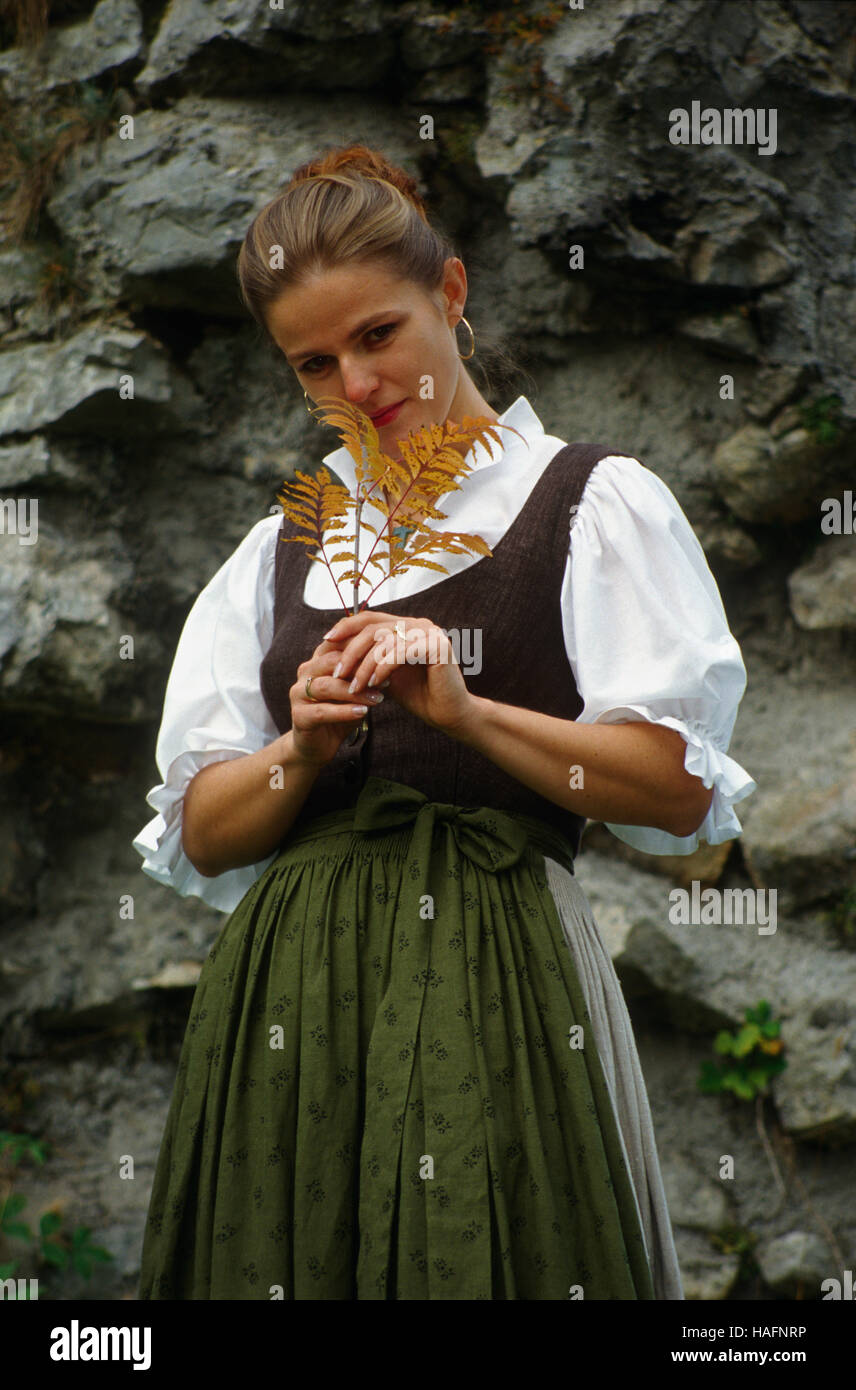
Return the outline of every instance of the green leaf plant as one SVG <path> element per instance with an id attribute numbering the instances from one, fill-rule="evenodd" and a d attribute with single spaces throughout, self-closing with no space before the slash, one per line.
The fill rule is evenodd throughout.
<path id="1" fill-rule="evenodd" d="M 719 1058 L 717 1062 L 707 1060 L 702 1063 L 697 1081 L 698 1089 L 708 1095 L 730 1092 L 739 1101 L 754 1101 L 756 1128 L 780 1195 L 779 1207 L 786 1200 L 787 1192 L 766 1127 L 764 1115 L 765 1100 L 773 1098 L 769 1088 L 773 1079 L 784 1071 L 788 1064 L 781 1035 L 781 1020 L 774 1017 L 768 1001 L 763 999 L 745 1010 L 743 1025 L 735 1032 L 719 1031 L 712 1045 Z M 829 1225 L 814 1206 L 797 1170 L 795 1144 L 782 1130 L 773 1113 L 773 1126 L 778 1146 L 788 1155 L 790 1176 L 800 1191 L 803 1204 L 815 1220 L 841 1268 L 845 1263 L 844 1256 Z M 741 1250 L 741 1260 L 750 1252 Z"/>
<path id="2" fill-rule="evenodd" d="M 698 1084 L 700 1090 L 706 1094 L 730 1091 L 740 1099 L 751 1100 L 761 1094 L 765 1094 L 772 1078 L 784 1070 L 788 1063 L 783 1055 L 784 1047 L 780 1037 L 781 1021 L 772 1018 L 769 1002 L 762 1000 L 753 1008 L 748 1008 L 745 1013 L 745 1022 L 736 1034 L 719 1031 L 712 1046 L 722 1060 L 716 1063 L 709 1061 L 702 1063 Z"/>
<path id="3" fill-rule="evenodd" d="M 72 1270 L 86 1279 L 90 1278 L 95 1263 L 114 1260 L 113 1254 L 91 1242 L 91 1228 L 81 1225 L 72 1230 L 65 1228 L 62 1214 L 53 1207 L 49 1207 L 40 1215 L 37 1233 L 20 1217 L 28 1199 L 22 1193 L 12 1190 L 14 1169 L 26 1158 L 43 1165 L 49 1154 L 49 1144 L 26 1133 L 0 1131 L 0 1280 L 16 1277 L 21 1261 L 8 1248 L 8 1241 L 29 1242 L 30 1246 L 28 1263 L 38 1268 L 47 1266 L 62 1270 Z"/>

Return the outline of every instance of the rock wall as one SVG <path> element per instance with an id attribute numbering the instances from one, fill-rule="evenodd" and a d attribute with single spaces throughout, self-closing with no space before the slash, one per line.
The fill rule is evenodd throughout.
<path id="1" fill-rule="evenodd" d="M 688 1298 L 819 1298 L 821 1281 L 856 1263 L 852 1180 L 856 1123 L 856 539 L 854 524 L 856 413 L 856 5 L 792 0 L 719 6 L 696 0 L 460 5 L 229 0 L 56 0 L 46 33 L 34 43 L 3 20 L 0 245 L 0 699 L 5 733 L 0 771 L 3 1049 L 0 1126 L 44 1135 L 55 1148 L 45 1169 L 20 1170 L 31 1220 L 50 1200 L 116 1256 L 89 1280 L 45 1273 L 42 1297 L 133 1298 L 147 1198 L 194 981 L 224 918 L 142 876 L 131 841 L 146 820 L 163 691 L 181 625 L 194 596 L 273 500 L 280 481 L 336 444 L 310 421 L 289 370 L 263 344 L 237 299 L 234 259 L 250 218 L 300 163 L 326 146 L 360 137 L 413 169 L 468 266 L 476 343 L 505 342 L 521 375 L 495 378 L 487 393 L 500 410 L 524 390 L 553 434 L 604 441 L 641 459 L 672 487 L 702 541 L 748 667 L 748 685 L 730 750 L 759 786 L 739 807 L 742 839 L 677 860 L 634 854 L 601 827 L 588 827 L 579 869 L 628 997 L 649 1090 Z M 751 1103 L 696 1088 L 716 1030 L 735 1028 L 760 997 L 781 1017 L 788 1067 L 774 1080 L 762 1127 Z M 778 892 L 778 930 L 670 924 L 669 890 L 690 881 Z M 752 143 L 701 142 L 725 108 L 758 113 Z M 134 1181 L 119 1177 L 122 1155 L 134 1156 Z M 731 1154 L 734 1178 L 721 1178 L 720 1156 Z M 690 142 L 676 143 L 682 109 Z"/>

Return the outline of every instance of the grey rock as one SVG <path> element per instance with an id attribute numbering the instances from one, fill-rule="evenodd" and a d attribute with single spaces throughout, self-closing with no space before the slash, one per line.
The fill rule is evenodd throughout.
<path id="1" fill-rule="evenodd" d="M 129 561 L 121 555 L 117 537 L 109 548 L 103 536 L 97 549 L 84 543 L 59 544 L 47 529 L 42 505 L 34 544 L 4 544 L 0 569 L 0 699 L 7 709 L 40 709 L 57 715 L 98 711 L 102 719 L 135 717 L 134 663 L 120 659 L 120 638 L 127 634 L 127 625 L 122 623 L 116 605 L 133 572 Z"/>
<path id="2" fill-rule="evenodd" d="M 762 562 L 762 552 L 755 540 L 743 529 L 728 521 L 718 520 L 711 522 L 699 522 L 694 528 L 709 563 L 727 565 L 738 570 L 750 570 Z"/>
<path id="3" fill-rule="evenodd" d="M 794 1230 L 773 1239 L 759 1242 L 754 1253 L 766 1281 L 772 1290 L 782 1298 L 817 1297 L 822 1280 L 830 1275 L 832 1256 L 829 1248 L 816 1233 L 803 1230 Z"/>
<path id="4" fill-rule="evenodd" d="M 677 327 L 681 334 L 705 344 L 713 350 L 730 359 L 735 355 L 752 358 L 757 356 L 759 347 L 757 335 L 748 320 L 747 315 L 739 312 L 697 315 L 681 320 Z"/>
<path id="5" fill-rule="evenodd" d="M 789 576 L 788 585 L 792 612 L 796 621 L 804 628 L 856 628 L 856 547 L 853 535 L 841 534 L 822 541 L 813 556 Z"/>
<path id="6" fill-rule="evenodd" d="M 21 444 L 0 446 L 0 488 L 14 490 L 28 489 L 31 493 L 34 485 L 67 489 L 89 489 L 93 482 L 91 469 L 87 469 L 65 447 L 61 441 L 42 435 L 34 435 Z"/>
<path id="7" fill-rule="evenodd" d="M 692 1161 L 683 1154 L 670 1154 L 662 1166 L 664 1187 L 671 1220 L 674 1225 L 703 1232 L 717 1231 L 728 1219 L 729 1205 L 723 1188 L 706 1178 Z"/>
<path id="8" fill-rule="evenodd" d="M 0 436 L 29 433 L 45 427 L 85 433 L 90 430 L 121 436 L 167 428 L 178 430 L 189 427 L 198 401 L 194 389 L 174 367 L 160 345 L 144 332 L 98 322 L 87 326 L 68 340 L 14 348 L 0 355 Z M 134 398 L 128 397 L 131 379 Z"/>
<path id="9" fill-rule="evenodd" d="M 746 413 L 759 422 L 765 422 L 791 400 L 808 385 L 808 372 L 803 366 L 775 365 L 761 365 L 754 378 L 752 389 L 745 402 Z"/>
<path id="10" fill-rule="evenodd" d="M 750 423 L 728 437 L 716 449 L 713 461 L 717 487 L 723 499 L 732 511 L 743 520 L 764 523 L 800 521 L 816 515 L 820 522 L 820 501 L 839 485 L 843 486 L 849 471 L 850 437 L 826 444 L 804 427 L 798 427 L 777 438 L 770 429 Z"/>
<path id="11" fill-rule="evenodd" d="M 628 1000 L 639 1000 L 683 1033 L 713 1036 L 722 1028 L 732 1029 L 742 1024 L 745 1009 L 763 997 L 775 1002 L 775 1012 L 781 1016 L 789 1066 L 772 1083 L 785 1131 L 801 1137 L 822 1137 L 850 1143 L 856 1127 L 856 1038 L 851 1027 L 841 1027 L 834 1010 L 823 1016 L 823 1023 L 809 1024 L 805 998 L 824 998 L 851 1016 L 851 1000 L 856 990 L 856 956 L 813 934 L 808 935 L 776 908 L 775 933 L 761 932 L 761 917 L 770 918 L 771 898 L 762 899 L 757 922 L 683 924 L 670 922 L 672 884 L 624 865 L 620 881 L 603 855 L 589 850 L 583 857 L 579 875 Z M 723 879 L 718 888 L 738 887 Z"/>
<path id="12" fill-rule="evenodd" d="M 31 100 L 34 84 L 42 90 L 51 91 L 62 86 L 119 73 L 142 59 L 144 52 L 141 12 L 134 0 L 100 0 L 87 20 L 63 27 L 49 27 L 42 42 L 35 48 L 14 48 L 0 54 L 0 81 L 8 98 L 15 101 Z"/>
<path id="13" fill-rule="evenodd" d="M 852 887 L 856 838 L 856 754 L 852 739 L 852 676 L 846 661 L 834 679 L 823 685 L 804 671 L 795 671 L 791 679 L 778 678 L 773 705 L 765 693 L 760 669 L 746 691 L 740 714 L 740 746 L 733 756 L 751 770 L 759 789 L 741 805 L 738 814 L 744 829 L 740 845 L 754 882 L 777 890 L 779 909 L 785 913 L 798 912 L 842 896 Z"/>
<path id="14" fill-rule="evenodd" d="M 154 110 L 136 117 L 135 139 L 107 141 L 100 157 L 88 146 L 74 167 L 67 167 L 49 203 L 50 213 L 65 235 L 81 246 L 82 267 L 105 301 L 123 296 L 138 304 L 184 308 L 246 320 L 247 315 L 239 297 L 235 261 L 253 216 L 287 182 L 291 172 L 323 146 L 332 129 L 361 129 L 369 143 L 382 143 L 392 159 L 405 159 L 419 141 L 414 125 L 410 140 L 389 131 L 377 106 L 356 99 L 332 98 L 321 107 L 310 97 L 234 100 L 193 98 L 183 99 L 167 110 Z"/>
<path id="15" fill-rule="evenodd" d="M 287 71 L 291 90 L 313 87 L 368 87 L 378 80 L 393 52 L 389 12 L 373 0 L 362 0 L 334 10 L 316 6 L 311 11 L 299 0 L 282 0 L 279 4 L 247 5 L 240 0 L 175 0 L 167 9 L 136 86 L 149 97 L 177 89 L 224 92 L 278 86 Z"/>
<path id="16" fill-rule="evenodd" d="M 718 1251 L 708 1237 L 697 1232 L 678 1228 L 675 1232 L 675 1245 L 680 1265 L 685 1299 L 689 1301 L 711 1301 L 725 1299 L 737 1281 L 740 1261 L 737 1254 L 725 1254 Z"/>

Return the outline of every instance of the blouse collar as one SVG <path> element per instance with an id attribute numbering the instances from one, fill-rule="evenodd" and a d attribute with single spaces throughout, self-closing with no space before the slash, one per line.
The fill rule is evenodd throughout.
<path id="1" fill-rule="evenodd" d="M 543 425 L 525 396 L 521 394 L 498 418 L 495 424 L 507 424 L 517 431 L 522 438 L 508 430 L 501 432 L 501 446 L 489 440 L 490 451 L 477 442 L 466 457 L 473 463 L 470 475 L 501 463 L 512 465 L 522 449 L 529 452 L 544 435 Z M 335 473 L 353 494 L 356 486 L 356 471 L 354 462 L 348 450 L 343 446 L 323 457 L 323 463 Z"/>

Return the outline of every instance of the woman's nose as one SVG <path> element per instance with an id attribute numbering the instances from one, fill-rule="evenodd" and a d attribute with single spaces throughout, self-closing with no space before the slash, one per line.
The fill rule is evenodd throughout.
<path id="1" fill-rule="evenodd" d="M 357 405 L 367 398 L 376 387 L 376 376 L 355 365 L 342 362 L 340 367 L 345 398 Z"/>

